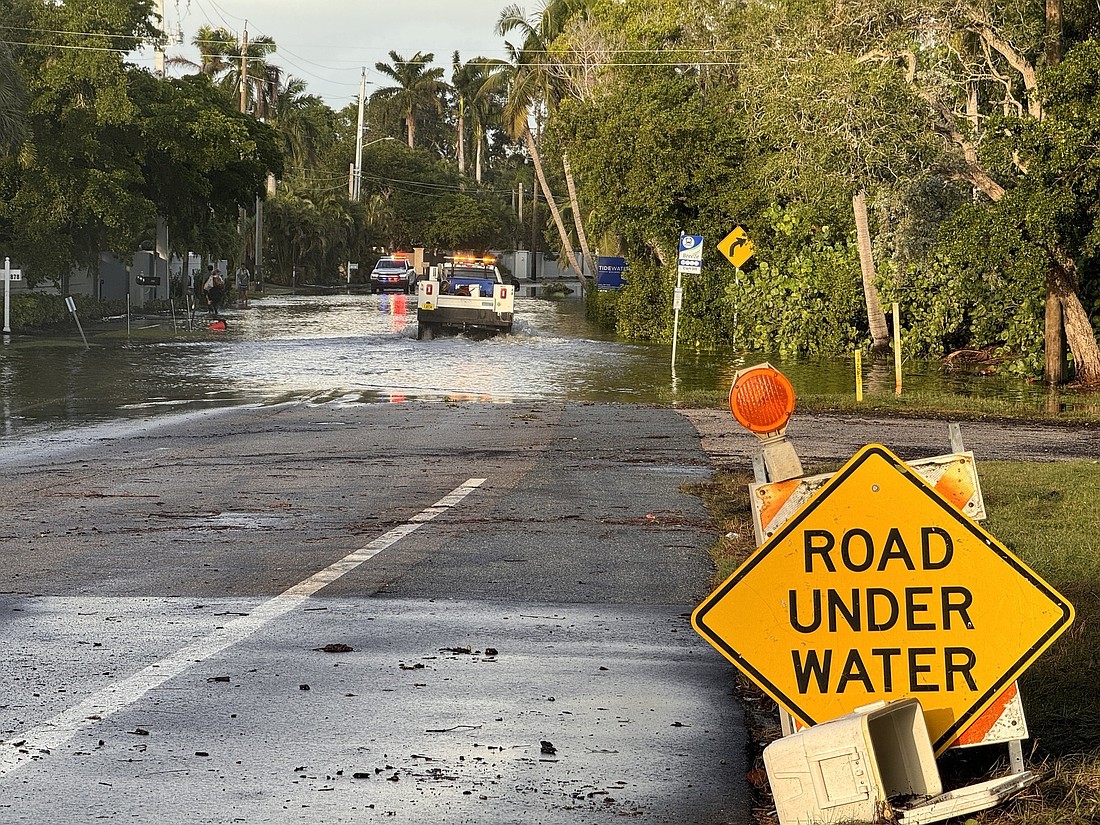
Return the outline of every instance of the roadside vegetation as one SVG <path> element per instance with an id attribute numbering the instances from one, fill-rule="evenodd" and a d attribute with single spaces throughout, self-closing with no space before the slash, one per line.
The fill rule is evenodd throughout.
<path id="1" fill-rule="evenodd" d="M 979 462 L 978 469 L 989 518 L 985 525 L 990 532 L 1069 599 L 1076 609 L 1076 622 L 1021 678 L 1020 685 L 1030 737 L 1024 744 L 1027 766 L 1042 773 L 1041 781 L 1007 804 L 964 820 L 982 825 L 1090 825 L 1100 820 L 1100 675 L 1100 539 L 1096 527 L 1096 513 L 1100 512 L 1100 461 L 1075 461 L 1039 464 L 1028 462 Z M 712 482 L 691 489 L 705 500 L 722 536 L 712 549 L 716 570 L 715 586 L 727 577 L 756 549 L 748 491 L 753 476 L 749 471 L 721 471 Z M 760 755 L 764 746 L 780 735 L 774 703 L 739 673 L 737 678 L 752 736 L 755 762 L 748 778 L 757 791 L 756 819 L 762 823 L 775 823 Z M 1004 747 L 995 746 L 962 752 L 949 751 L 939 762 L 947 787 L 976 783 L 1004 772 L 1007 766 Z M 831 472 L 839 467 L 808 467 L 810 473 Z"/>

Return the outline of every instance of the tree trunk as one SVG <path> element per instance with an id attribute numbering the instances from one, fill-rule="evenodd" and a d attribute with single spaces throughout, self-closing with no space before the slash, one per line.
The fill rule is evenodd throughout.
<path id="1" fill-rule="evenodd" d="M 576 229 L 576 237 L 581 243 L 581 253 L 588 265 L 588 270 L 595 272 L 596 263 L 592 256 L 592 250 L 588 249 L 588 236 L 584 230 L 584 219 L 581 215 L 581 207 L 580 202 L 576 200 L 576 186 L 573 182 L 573 170 L 569 164 L 569 153 L 562 153 L 561 164 L 565 171 L 565 187 L 569 189 L 569 202 L 573 209 L 573 222 Z M 584 273 L 581 274 L 582 282 L 585 277 Z"/>
<path id="2" fill-rule="evenodd" d="M 464 116 L 460 111 L 457 123 L 457 144 L 456 148 L 459 171 L 460 175 L 465 175 L 466 170 L 465 143 L 464 139 L 465 123 Z"/>
<path id="3" fill-rule="evenodd" d="M 1056 263 L 1047 284 L 1050 293 L 1060 304 L 1066 340 L 1074 359 L 1075 378 L 1078 382 L 1091 387 L 1100 386 L 1100 351 L 1090 319 L 1081 302 L 1076 290 L 1075 263 L 1056 251 Z"/>
<path id="4" fill-rule="evenodd" d="M 647 244 L 657 259 L 661 266 L 666 266 L 668 263 L 668 255 L 661 243 L 654 239 L 648 239 Z"/>
<path id="5" fill-rule="evenodd" d="M 1063 27 L 1063 0 L 1045 0 L 1047 34 L 1046 53 L 1047 63 L 1052 66 L 1060 63 L 1062 55 Z"/>
<path id="6" fill-rule="evenodd" d="M 1054 267 L 1048 277 L 1045 306 L 1044 345 L 1045 360 L 1044 375 L 1049 384 L 1064 384 L 1068 379 L 1068 370 L 1065 332 L 1063 322 L 1062 302 L 1056 293 Z"/>
<path id="7" fill-rule="evenodd" d="M 890 336 L 885 316 L 875 282 L 875 275 L 864 190 L 860 190 L 853 198 L 853 208 L 856 226 L 864 295 L 870 332 L 872 337 L 872 351 L 877 353 L 888 351 L 890 347 Z"/>
<path id="8" fill-rule="evenodd" d="M 540 186 L 552 215 L 562 243 L 562 251 L 566 254 L 569 264 L 583 280 L 584 276 L 582 272 L 570 243 L 560 212 L 548 186 L 540 156 L 530 129 L 524 126 L 524 138 L 537 174 Z"/>
<path id="9" fill-rule="evenodd" d="M 1062 301 L 1062 307 L 1066 337 L 1070 348 L 1074 354 L 1075 378 L 1079 383 L 1091 387 L 1100 387 L 1100 351 L 1097 347 L 1094 332 L 1089 318 L 1076 294 L 1070 291 Z"/>
<path id="10" fill-rule="evenodd" d="M 537 258 L 540 237 L 538 207 L 540 187 L 537 177 L 532 184 L 532 189 L 530 205 L 531 236 L 530 247 L 531 252 L 530 259 L 530 279 L 533 281 L 537 280 L 538 271 Z"/>
<path id="11" fill-rule="evenodd" d="M 1059 267 L 1053 265 L 1047 281 L 1044 330 L 1045 376 L 1049 384 L 1063 384 L 1068 380 L 1067 347 L 1067 334 L 1063 290 L 1059 287 L 1061 271 Z M 1056 65 L 1061 62 L 1063 29 L 1062 14 L 1062 0 L 1046 0 L 1045 8 L 1047 29 L 1046 36 L 1046 58 L 1049 65 Z"/>
<path id="12" fill-rule="evenodd" d="M 568 158 L 567 153 L 563 153 L 563 166 L 575 224 L 584 260 L 588 265 L 590 271 L 594 271 L 596 263 L 592 256 L 588 243 L 583 220 L 576 192 L 575 184 Z M 590 275 L 582 274 L 582 280 L 586 280 Z"/>
<path id="13" fill-rule="evenodd" d="M 410 114 L 406 115 L 406 121 L 408 144 L 409 148 L 414 148 L 416 127 L 414 115 Z"/>

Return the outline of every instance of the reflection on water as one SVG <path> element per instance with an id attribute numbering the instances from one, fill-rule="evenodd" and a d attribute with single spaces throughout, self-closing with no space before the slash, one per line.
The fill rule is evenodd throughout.
<path id="1" fill-rule="evenodd" d="M 92 335 L 92 349 L 85 349 L 75 335 L 72 340 L 13 338 L 0 348 L 0 429 L 9 434 L 26 428 L 68 426 L 205 406 L 295 400 L 347 403 L 411 399 L 572 400 L 652 402 L 695 390 L 727 390 L 737 369 L 765 359 L 760 354 L 697 352 L 681 347 L 673 383 L 669 347 L 623 343 L 596 331 L 584 319 L 580 302 L 519 298 L 514 335 L 481 341 L 461 337 L 416 341 L 415 300 L 402 296 L 273 297 L 256 300 L 249 311 L 227 312 L 229 330 L 220 332 L 162 323 L 159 329 Z M 1016 380 L 945 375 L 938 364 L 906 364 L 905 390 L 944 389 L 962 394 L 1012 400 L 1026 407 L 1045 408 L 1048 395 L 1043 387 Z M 771 360 L 790 376 L 798 392 L 854 393 L 852 365 L 849 361 L 791 362 Z M 893 393 L 893 361 L 881 361 L 865 368 L 865 390 L 868 395 Z"/>

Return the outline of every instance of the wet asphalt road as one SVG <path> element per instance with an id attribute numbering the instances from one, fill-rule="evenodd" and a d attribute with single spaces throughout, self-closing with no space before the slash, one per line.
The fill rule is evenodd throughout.
<path id="1" fill-rule="evenodd" d="M 950 453 L 949 420 L 845 414 L 796 414 L 792 418 L 787 434 L 804 464 L 808 466 L 822 462 L 838 465 L 846 461 L 868 443 L 877 443 L 887 447 L 905 461 Z M 1100 437 L 1094 424 L 986 420 L 961 422 L 960 431 L 965 449 L 973 452 L 977 461 L 1024 461 L 1047 462 L 1100 459 Z M 759 442 L 732 424 L 730 412 L 720 409 L 692 409 L 684 411 L 702 434 L 702 445 L 715 467 L 743 470 L 751 466 L 753 456 L 760 451 Z"/>
<path id="2" fill-rule="evenodd" d="M 0 822 L 315 823 L 595 823 L 622 819 L 650 823 L 748 823 L 744 732 L 729 665 L 691 630 L 686 615 L 710 590 L 712 571 L 706 550 L 714 535 L 700 501 L 680 488 L 712 474 L 694 428 L 674 411 L 623 405 L 410 403 L 387 405 L 291 405 L 189 414 L 4 444 L 0 457 L 0 489 L 8 514 L 2 532 L 0 615 L 5 639 L 0 706 Z"/>

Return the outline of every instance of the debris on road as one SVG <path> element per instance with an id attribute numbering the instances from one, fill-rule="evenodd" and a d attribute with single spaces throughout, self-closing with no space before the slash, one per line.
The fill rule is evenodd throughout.
<path id="1" fill-rule="evenodd" d="M 355 649 L 348 645 L 340 643 L 331 643 L 322 647 L 314 648 L 314 651 L 330 653 L 340 653 L 353 652 Z"/>

